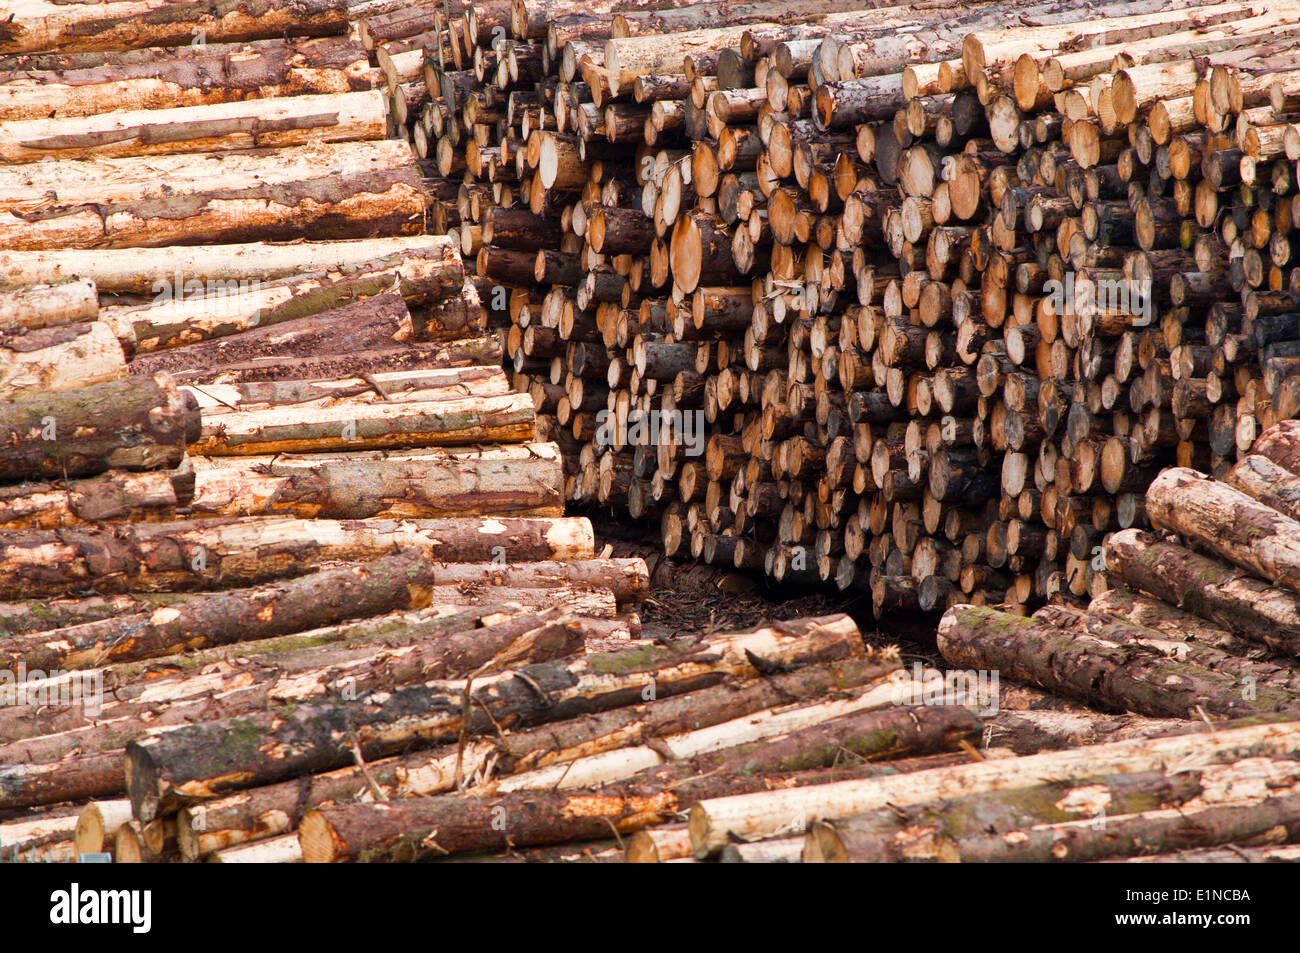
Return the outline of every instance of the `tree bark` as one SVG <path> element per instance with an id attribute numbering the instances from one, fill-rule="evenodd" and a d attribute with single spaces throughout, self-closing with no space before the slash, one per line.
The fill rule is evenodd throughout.
<path id="1" fill-rule="evenodd" d="M 592 527 L 585 518 L 530 519 L 510 518 L 468 518 L 437 520 L 308 520 L 273 517 L 196 519 L 172 523 L 124 525 L 100 530 L 13 531 L 0 541 L 0 595 L 9 599 L 92 589 L 103 592 L 184 590 L 233 587 L 301 575 L 336 559 L 374 559 L 404 547 L 433 547 L 446 561 L 485 562 L 499 556 L 505 560 L 590 559 L 593 551 Z"/>
<path id="2" fill-rule="evenodd" d="M 47 158 L 84 159 L 285 147 L 315 142 L 341 142 L 384 138 L 387 130 L 388 97 L 382 89 L 340 94 L 312 95 L 133 111 L 114 111 L 91 116 L 40 118 L 7 122 L 0 132 L 0 160 L 9 163 L 37 162 Z"/>
<path id="3" fill-rule="evenodd" d="M 1227 716 L 1294 710 L 1300 707 L 1300 696 L 1263 685 L 1256 691 L 1239 677 L 1168 659 L 1139 643 L 1113 644 L 1082 633 L 982 607 L 960 606 L 948 610 L 939 624 L 938 648 L 951 665 L 1000 671 L 1003 676 L 1087 702 L 1159 717 L 1189 717 L 1200 708 L 1212 715 Z"/>
<path id="4" fill-rule="evenodd" d="M 346 739 L 352 739 L 367 759 L 395 752 L 418 737 L 426 742 L 448 741 L 465 731 L 476 734 L 502 727 L 528 726 L 619 707 L 648 693 L 672 695 L 720 683 L 730 676 L 752 677 L 755 670 L 747 655 L 780 665 L 861 655 L 860 636 L 849 618 L 841 616 L 806 620 L 683 648 L 650 646 L 592 656 L 573 662 L 530 666 L 470 684 L 433 682 L 350 703 L 302 706 L 286 716 L 270 713 L 179 728 L 142 739 L 128 747 L 128 786 L 137 817 L 152 817 L 180 799 L 191 800 L 343 766 L 350 759 Z M 463 722 L 467 691 L 479 704 Z"/>
<path id="5" fill-rule="evenodd" d="M 1152 483 L 1147 492 L 1147 514 L 1153 525 L 1175 532 L 1277 586 L 1300 592 L 1300 524 L 1225 484 L 1219 483 L 1193 470 L 1179 467 L 1165 470 Z"/>
<path id="6" fill-rule="evenodd" d="M 0 171 L 0 241 L 14 250 L 40 250 L 54 247 L 103 248 L 288 240 L 306 233 L 320 239 L 359 238 L 423 232 L 425 220 L 424 190 L 408 144 L 389 140 L 286 148 L 232 155 L 220 153 L 59 162 L 57 174 L 38 164 Z"/>
<path id="7" fill-rule="evenodd" d="M 89 476 L 112 469 L 143 470 L 175 468 L 184 457 L 187 442 L 198 437 L 199 415 L 168 377 L 161 375 L 147 379 L 133 378 L 64 391 L 17 396 L 0 405 L 0 439 L 6 449 L 0 461 L 0 480 Z"/>
<path id="8" fill-rule="evenodd" d="M 26 394 L 68 390 L 121 379 L 127 374 L 125 353 L 112 328 L 105 321 L 35 329 L 18 334 L 0 333 L 0 399 L 8 399 Z"/>
<path id="9" fill-rule="evenodd" d="M 1168 764 L 1196 756 L 1199 766 L 1230 763 L 1253 757 L 1285 757 L 1300 744 L 1300 726 L 1283 722 L 1263 725 L 1256 724 L 1199 734 L 1118 742 L 1015 758 L 995 759 L 883 777 L 796 789 L 731 796 L 702 801 L 691 808 L 690 827 L 697 856 L 713 855 L 737 837 L 749 840 L 773 835 L 801 821 L 802 826 L 820 820 L 847 817 L 894 805 L 904 808 L 952 797 L 963 797 L 1026 786 L 1037 780 L 1058 781 L 1162 769 Z"/>
<path id="10" fill-rule="evenodd" d="M 0 334 L 6 335 L 12 332 L 81 324 L 95 321 L 99 313 L 97 288 L 92 280 L 74 278 L 70 280 L 50 275 L 48 279 L 34 276 L 16 276 L 0 265 L 0 275 L 10 282 L 29 286 L 0 291 Z"/>

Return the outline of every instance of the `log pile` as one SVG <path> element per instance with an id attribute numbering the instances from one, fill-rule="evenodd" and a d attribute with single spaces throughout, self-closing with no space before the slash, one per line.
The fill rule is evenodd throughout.
<path id="1" fill-rule="evenodd" d="M 1300 828 L 1300 621 L 1300 374 L 1290 248 L 1296 178 L 1300 3 L 1078 2 L 879 5 L 538 0 L 238 2 L 173 18 L 159 0 L 73 6 L 24 0 L 0 34 L 0 776 L 0 859 L 36 861 L 108 852 L 119 862 L 594 861 L 598 862 L 1049 861 L 1292 859 Z M 875 612 L 947 609 L 938 634 L 947 674 L 871 648 L 848 615 L 806 617 L 740 632 L 638 638 L 651 575 L 644 560 L 598 558 L 591 523 L 564 515 L 566 501 L 653 522 L 668 554 L 869 595 Z"/>
<path id="2" fill-rule="evenodd" d="M 971 4 L 961 7 L 696 3 L 675 9 L 517 0 L 447 17 L 438 2 L 363 21 L 403 128 L 444 179 L 432 219 L 458 237 L 516 376 L 570 461 L 565 498 L 658 524 L 667 553 L 870 594 L 876 612 L 976 603 L 1025 607 L 1062 600 L 1082 605 L 1110 584 L 1098 558 L 1109 532 L 1148 526 L 1142 492 L 1163 466 L 1186 465 L 1222 476 L 1263 428 L 1300 410 L 1289 338 L 1299 309 L 1291 265 L 1300 11 L 1294 3 Z"/>
<path id="3" fill-rule="evenodd" d="M 13 10 L 0 34 L 0 637 L 0 847 L 6 860 L 63 860 L 104 850 L 127 862 L 178 855 L 176 819 L 136 816 L 124 805 L 126 746 L 163 726 L 211 724 L 440 679 L 471 678 L 604 650 L 638 638 L 649 573 L 643 560 L 597 558 L 589 520 L 564 516 L 561 449 L 538 434 L 532 400 L 513 391 L 456 241 L 427 233 L 430 188 L 407 142 L 389 139 L 389 100 L 342 3 L 273 3 L 253 4 L 151 20 L 138 2 L 74 9 L 31 2 Z"/>

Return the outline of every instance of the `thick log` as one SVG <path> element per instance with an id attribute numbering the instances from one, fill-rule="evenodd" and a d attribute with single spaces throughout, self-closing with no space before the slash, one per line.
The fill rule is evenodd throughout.
<path id="1" fill-rule="evenodd" d="M 305 861 L 314 862 L 379 859 L 395 848 L 402 859 L 416 859 L 408 854 L 412 837 L 429 830 L 430 816 L 463 813 L 473 816 L 479 812 L 475 801 L 489 800 L 498 817 L 503 810 L 508 823 L 470 833 L 457 825 L 435 824 L 437 850 L 451 852 L 487 849 L 503 844 L 544 844 L 576 839 L 590 839 L 607 818 L 623 833 L 663 820 L 692 801 L 718 791 L 741 789 L 756 790 L 779 779 L 791 783 L 807 783 L 835 763 L 844 749 L 869 761 L 905 752 L 927 753 L 978 735 L 979 719 L 965 709 L 893 708 L 854 715 L 790 733 L 777 740 L 737 746 L 638 772 L 615 784 L 600 786 L 587 800 L 594 808 L 575 826 L 565 822 L 571 810 L 556 813 L 548 823 L 543 813 L 533 813 L 535 799 L 563 804 L 555 795 L 531 791 L 475 798 L 407 798 L 384 806 L 397 806 L 397 818 L 385 810 L 327 807 L 307 813 L 299 830 Z M 628 808 L 637 803 L 644 805 L 643 817 L 628 817 Z M 394 831 L 390 825 L 396 820 L 415 822 L 413 828 Z"/>
<path id="2" fill-rule="evenodd" d="M 382 138 L 386 135 L 388 98 L 382 89 L 336 95 L 314 95 L 132 111 L 112 111 L 93 116 L 42 118 L 6 122 L 0 129 L 0 161 L 8 163 L 38 162 L 47 158 L 86 159 L 296 146 L 312 142 L 341 142 Z"/>
<path id="3" fill-rule="evenodd" d="M 26 52 L 55 49 L 65 52 L 107 50 L 153 46 L 182 46 L 191 42 L 196 30 L 215 41 L 254 40 L 278 36 L 318 36 L 342 33 L 347 30 L 347 4 L 341 0 L 315 0 L 254 4 L 243 2 L 176 12 L 167 0 L 112 0 L 83 9 L 44 0 L 22 0 L 11 5 L 10 16 L 0 37 L 0 52 Z"/>
<path id="4" fill-rule="evenodd" d="M 348 703 L 302 706 L 286 718 L 270 714 L 190 726 L 153 735 L 127 748 L 127 782 L 138 817 L 152 817 L 176 800 L 216 796 L 235 789 L 270 783 L 305 772 L 338 768 L 350 760 L 350 751 L 340 741 L 350 739 L 368 759 L 397 751 L 417 737 L 429 742 L 448 741 L 462 733 L 550 722 L 623 705 L 647 692 L 669 696 L 719 683 L 731 675 L 754 676 L 753 658 L 784 665 L 787 659 L 821 661 L 861 654 L 860 635 L 847 616 L 813 619 L 685 647 L 648 647 L 590 656 L 580 661 L 532 666 L 480 680 L 473 684 L 432 682 Z M 220 776 L 213 774 L 213 751 L 222 751 Z M 254 742 L 231 746 L 232 732 Z M 467 693 L 480 704 L 465 708 Z"/>
<path id="5" fill-rule="evenodd" d="M 390 373 L 332 380 L 285 381 L 270 380 L 232 384 L 185 385 L 183 389 L 192 394 L 205 417 L 230 412 L 245 412 L 282 407 L 327 407 L 339 401 L 361 404 L 389 401 L 429 400 L 468 396 L 498 396 L 510 391 L 508 379 L 502 368 L 480 366 L 452 369 Z"/>
<path id="6" fill-rule="evenodd" d="M 149 110 L 238 101 L 250 98 L 344 93 L 372 89 L 373 81 L 365 51 L 354 38 L 342 36 L 301 41 L 275 39 L 233 44 L 184 44 L 168 48 L 164 55 L 157 49 L 121 52 L 80 53 L 58 52 L 6 58 L 0 70 L 0 113 L 12 120 L 42 119 L 51 116 L 92 116 L 114 110 Z"/>
<path id="7" fill-rule="evenodd" d="M 1197 814 L 1200 805 L 1183 806 L 1202 797 L 1232 801 L 1258 790 L 1262 782 L 1274 787 L 1295 783 L 1295 770 L 1285 762 L 1249 758 L 1243 762 L 1178 772 L 1156 770 L 1094 778 L 1075 778 L 1045 784 L 866 813 L 855 817 L 813 824 L 805 840 L 804 862 L 961 861 L 980 859 L 1007 859 L 1019 855 L 1021 835 L 1028 827 L 1053 831 L 1053 849 L 1039 861 L 1078 860 L 1068 832 L 1086 829 L 1109 832 L 1112 823 L 1123 829 L 1153 811 L 1172 816 Z M 1121 838 L 1114 846 L 1117 854 L 1150 850 Z M 992 841 L 991 834 L 1004 841 L 1009 855 L 986 854 Z"/>
<path id="8" fill-rule="evenodd" d="M 404 337 L 413 322 L 410 310 L 398 291 L 390 291 L 361 299 L 332 310 L 187 345 L 150 352 L 133 358 L 128 367 L 131 375 L 176 374 L 178 380 L 191 381 L 197 374 L 203 382 L 211 379 L 260 380 L 281 378 L 280 367 L 286 364 L 297 380 L 302 378 L 303 370 L 326 367 L 335 362 L 348 361 L 347 354 L 385 353 Z"/>
<path id="9" fill-rule="evenodd" d="M 1256 691 L 1243 689 L 1243 680 L 1235 675 L 1169 659 L 1141 644 L 1140 638 L 1122 643 L 1111 643 L 1073 629 L 1067 629 L 982 607 L 956 606 L 946 611 L 939 625 L 938 647 L 949 664 L 983 670 L 996 669 L 1005 677 L 1084 701 L 1159 717 L 1188 717 L 1199 709 L 1213 715 L 1226 716 L 1293 710 L 1300 704 L 1300 696 L 1263 685 Z"/>
<path id="10" fill-rule="evenodd" d="M 0 399 L 7 399 L 25 394 L 67 390 L 121 379 L 127 375 L 126 359 L 122 346 L 110 325 L 102 320 L 89 323 L 27 330 L 19 334 L 0 333 Z"/>
<path id="11" fill-rule="evenodd" d="M 444 561 L 469 562 L 591 558 L 594 546 L 591 525 L 585 518 L 523 519 L 514 517 L 392 520 L 312 520 L 272 517 L 202 519 L 169 523 L 124 525 L 102 530 L 11 531 L 0 542 L 0 594 L 9 599 L 92 589 L 100 592 L 185 590 L 235 587 L 304 574 L 336 559 L 373 559 L 405 547 L 433 547 Z"/>
<path id="12" fill-rule="evenodd" d="M 305 380 L 332 379 L 370 374 L 463 367 L 474 365 L 500 366 L 502 356 L 501 341 L 496 337 L 478 337 L 448 342 L 416 342 L 398 346 L 367 348 L 336 354 L 323 353 L 300 357 L 264 357 L 174 372 L 175 381 L 187 386 L 221 383 L 232 384 L 263 381 L 272 378 L 279 380 Z M 397 295 L 384 296 L 393 307 L 393 318 L 400 326 L 404 306 L 396 302 Z M 144 361 L 162 359 L 176 350 L 148 356 Z M 212 342 L 219 345 L 234 339 Z"/>
<path id="13" fill-rule="evenodd" d="M 129 521 L 162 521 L 176 518 L 177 510 L 189 506 L 194 495 L 195 477 L 190 469 L 184 467 L 174 471 L 150 471 L 142 472 L 110 471 L 99 476 L 64 482 L 23 483 L 0 486 L 0 529 L 28 528 L 49 529 L 65 526 L 83 526 L 93 523 Z"/>
<path id="14" fill-rule="evenodd" d="M 132 378 L 64 391 L 19 395 L 0 405 L 0 442 L 6 449 L 0 461 L 0 480 L 89 476 L 112 469 L 146 470 L 176 467 L 184 457 L 186 444 L 198 436 L 200 415 L 168 377 L 162 375 L 149 378 Z"/>
<path id="15" fill-rule="evenodd" d="M 23 662 L 30 669 L 53 670 L 107 664 L 308 630 L 354 618 L 363 618 L 401 609 L 415 609 L 429 605 L 429 590 L 436 585 L 441 565 L 432 562 L 433 550 L 416 549 L 366 562 L 326 569 L 266 586 L 184 596 L 150 612 L 92 622 L 59 630 L 58 636 L 38 635 L 6 639 L 2 647 L 7 668 Z"/>
<path id="16" fill-rule="evenodd" d="M 750 839 L 774 835 L 781 830 L 804 829 L 814 821 L 852 816 L 896 804 L 900 807 L 1051 782 L 1162 769 L 1169 764 L 1196 757 L 1200 766 L 1231 763 L 1252 757 L 1285 757 L 1300 745 L 1300 725 L 1286 723 L 1249 725 L 1200 734 L 1125 741 L 1015 758 L 994 759 L 885 777 L 746 795 L 729 796 L 700 802 L 691 809 L 690 828 L 697 856 L 709 856 L 721 850 L 735 837 Z"/>
<path id="17" fill-rule="evenodd" d="M 897 670 L 898 662 L 870 656 L 806 667 L 737 685 L 726 684 L 593 714 L 573 720 L 476 740 L 464 748 L 454 745 L 369 763 L 369 775 L 392 797 L 443 793 L 455 789 L 458 779 L 483 770 L 501 776 L 564 763 L 620 748 L 634 741 L 668 737 L 707 728 L 777 705 L 813 701 L 830 690 L 840 695 L 852 687 L 876 681 Z M 331 802 L 348 802 L 369 785 L 360 768 L 350 767 L 313 776 L 305 794 L 296 780 L 269 785 L 186 808 L 181 813 L 182 847 L 193 857 L 222 845 L 292 829 L 302 811 Z"/>
<path id="18" fill-rule="evenodd" d="M 352 650 L 306 649 L 281 670 L 272 656 L 255 659 L 225 681 L 202 675 L 150 687 L 161 693 L 157 700 L 142 699 L 115 707 L 112 717 L 83 729 L 4 745 L 5 757 L 16 762 L 10 770 L 0 771 L 0 805 L 11 807 L 50 803 L 62 792 L 73 798 L 110 797 L 122 791 L 122 773 L 103 770 L 110 760 L 122 763 L 122 743 L 170 723 L 188 724 L 192 718 L 210 722 L 224 710 L 243 711 L 273 706 L 281 711 L 298 703 L 333 695 L 349 698 L 356 692 L 421 680 L 429 675 L 490 671 L 510 665 L 567 657 L 582 648 L 582 632 L 568 623 L 574 618 L 557 609 L 548 617 L 524 616 L 498 625 L 437 635 L 440 620 L 433 619 L 397 637 L 406 645 L 378 652 L 371 645 Z M 167 688 L 174 687 L 179 697 L 172 703 L 167 697 Z M 96 750 L 84 753 L 77 740 Z M 314 667 L 300 667 L 313 661 L 328 663 Z"/>
<path id="19" fill-rule="evenodd" d="M 1293 784 L 1263 797 L 1244 799 L 1230 803 L 1152 811 L 1107 818 L 1103 826 L 1090 820 L 1037 826 L 1030 830 L 1009 831 L 998 835 L 976 834 L 947 841 L 940 849 L 942 859 L 951 862 L 995 863 L 1000 862 L 1091 862 L 1143 853 L 1160 853 L 1183 848 L 1211 847 L 1268 836 L 1289 840 L 1300 834 L 1300 790 Z"/>
<path id="20" fill-rule="evenodd" d="M 1147 492 L 1147 514 L 1153 525 L 1179 533 L 1189 540 L 1276 585 L 1300 592 L 1300 523 L 1283 515 L 1226 484 L 1217 482 L 1194 470 L 1180 467 L 1165 470 L 1152 482 Z"/>
<path id="21" fill-rule="evenodd" d="M 341 270 L 297 275 L 262 284 L 258 279 L 213 283 L 187 277 L 179 285 L 167 277 L 154 282 L 154 300 L 148 305 L 104 308 L 100 318 L 112 324 L 124 340 L 131 341 L 137 353 L 188 345 L 257 328 L 263 328 L 337 309 L 389 291 L 398 292 L 407 302 L 422 303 L 460 294 L 465 271 L 454 241 L 447 240 L 397 252 L 381 259 L 345 266 Z"/>
<path id="22" fill-rule="evenodd" d="M 238 288 L 240 282 L 265 282 L 296 275 L 341 270 L 416 249 L 441 249 L 449 243 L 444 236 L 423 235 L 321 242 L 261 243 L 121 249 L 108 256 L 101 251 L 63 248 L 38 251 L 0 250 L 0 281 L 28 284 L 82 281 L 78 288 L 51 288 L 50 292 L 75 293 L 78 305 L 69 307 L 68 317 L 53 323 L 73 323 L 77 320 L 92 320 L 98 312 L 90 306 L 96 290 L 105 293 L 132 293 L 156 295 L 168 286 L 174 291 L 186 290 L 187 282 L 198 282 L 197 288 Z M 0 318 L 0 328 L 9 329 Z"/>
<path id="23" fill-rule="evenodd" d="M 284 515 L 336 519 L 417 517 L 422 518 L 483 515 L 562 516 L 563 460 L 555 444 L 532 443 L 474 450 L 427 450 L 323 456 L 196 459 L 194 498 L 188 513 L 194 516 Z"/>
<path id="24" fill-rule="evenodd" d="M 38 250 L 52 247 L 105 248 L 287 240 L 306 233 L 320 239 L 373 237 L 384 234 L 413 234 L 424 230 L 425 208 L 423 187 L 408 144 L 387 140 L 375 142 L 339 143 L 235 154 L 207 154 L 58 162 L 56 173 L 38 164 L 0 169 L 0 241 L 13 250 Z"/>
<path id="25" fill-rule="evenodd" d="M 1114 534 L 1106 541 L 1105 554 L 1106 568 L 1129 585 L 1203 618 L 1216 622 L 1243 638 L 1292 655 L 1300 654 L 1300 598 L 1285 590 L 1275 588 L 1233 567 L 1136 529 L 1127 529 Z"/>
<path id="26" fill-rule="evenodd" d="M 532 440 L 535 436 L 535 412 L 531 398 L 525 394 L 422 401 L 396 401 L 373 404 L 346 403 L 327 408 L 275 408 L 253 411 L 234 411 L 205 418 L 201 436 L 190 444 L 191 453 L 241 456 L 306 452 L 330 452 L 439 446 Z"/>
<path id="27" fill-rule="evenodd" d="M 51 275 L 47 277 L 27 276 L 15 277 L 5 271 L 6 280 L 29 286 L 0 291 L 0 334 L 92 322 L 98 317 L 99 309 L 97 287 L 91 280 Z"/>

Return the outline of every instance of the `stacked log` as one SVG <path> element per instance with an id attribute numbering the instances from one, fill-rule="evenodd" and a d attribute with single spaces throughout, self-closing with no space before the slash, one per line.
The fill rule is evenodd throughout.
<path id="1" fill-rule="evenodd" d="M 505 30 L 434 12 L 375 34 L 390 94 L 415 148 L 445 179 L 432 220 L 458 236 L 516 377 L 569 459 L 565 498 L 659 525 L 666 553 L 871 595 L 875 610 L 941 610 L 958 602 L 1031 608 L 1058 599 L 1082 605 L 1110 584 L 1099 557 L 1108 533 L 1148 525 L 1141 494 L 1162 466 L 1191 465 L 1222 476 L 1261 429 L 1298 409 L 1285 333 L 1297 304 L 1288 277 L 1294 161 L 1286 155 L 1298 17 L 1294 4 L 981 5 L 971 11 L 759 4 L 600 12 L 519 1 Z"/>
<path id="2" fill-rule="evenodd" d="M 275 3 L 173 13 L 132 1 L 84 12 L 31 2 L 14 11 L 0 37 L 0 629 L 7 653 L 0 667 L 0 780 L 5 859 L 60 860 L 107 852 L 123 863 L 164 859 L 178 854 L 176 817 L 136 817 L 126 801 L 125 746 L 164 725 L 198 724 L 381 693 L 437 679 L 473 678 L 622 645 L 641 636 L 639 608 L 649 589 L 642 559 L 596 559 L 591 523 L 563 513 L 561 449 L 538 433 L 531 399 L 514 392 L 456 240 L 427 233 L 433 195 L 407 142 L 389 139 L 389 99 L 343 3 Z M 281 856 L 271 844 L 225 862 Z"/>

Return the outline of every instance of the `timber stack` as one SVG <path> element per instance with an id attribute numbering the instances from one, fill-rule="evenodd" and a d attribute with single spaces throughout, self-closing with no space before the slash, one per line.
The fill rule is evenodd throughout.
<path id="1" fill-rule="evenodd" d="M 1265 427 L 1300 410 L 1294 337 L 1299 306 L 1291 252 L 1300 102 L 1300 10 L 1295 3 L 1138 2 L 876 6 L 845 2 L 661 5 L 501 0 L 449 17 L 440 2 L 363 20 L 360 33 L 380 61 L 398 122 L 442 178 L 435 230 L 456 233 L 516 377 L 570 461 L 565 498 L 659 524 L 666 553 L 869 594 L 877 612 L 977 603 L 1025 607 L 1058 600 L 1081 604 L 1110 586 L 1099 556 L 1109 533 L 1148 526 L 1143 491 L 1161 468 L 1179 464 L 1222 476 Z"/>
<path id="2" fill-rule="evenodd" d="M 387 138 L 390 101 L 343 4 L 330 0 L 186 8 L 182 23 L 158 0 L 70 7 L 33 1 L 9 9 L 0 36 L 0 692 L 0 849 L 5 860 L 64 859 L 105 850 L 124 860 L 163 857 L 176 836 L 173 816 L 155 825 L 124 812 L 126 746 L 168 725 L 200 724 L 442 678 L 473 677 L 617 646 L 638 635 L 649 575 L 642 559 L 597 559 L 591 523 L 564 515 L 562 452 L 539 435 L 529 397 L 513 392 L 456 240 L 427 234 L 430 189 L 407 142 Z"/>

